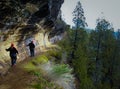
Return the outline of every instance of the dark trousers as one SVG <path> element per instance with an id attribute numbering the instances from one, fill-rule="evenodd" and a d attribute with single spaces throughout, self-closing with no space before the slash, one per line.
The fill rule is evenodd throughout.
<path id="1" fill-rule="evenodd" d="M 13 57 L 11 57 L 11 66 L 15 65 L 16 63 L 17 57 L 15 56 Z"/>
<path id="2" fill-rule="evenodd" d="M 34 50 L 35 49 L 30 49 L 30 54 L 32 58 L 35 54 L 34 51 Z"/>

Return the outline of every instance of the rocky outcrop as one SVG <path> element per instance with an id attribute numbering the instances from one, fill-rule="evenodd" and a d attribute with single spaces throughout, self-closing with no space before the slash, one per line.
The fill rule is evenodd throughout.
<path id="1" fill-rule="evenodd" d="M 52 20 L 57 19 L 57 17 L 59 13 L 61 6 L 64 1 L 65 0 L 50 0 L 49 3 L 50 14 L 50 18 L 54 19 Z"/>
<path id="2" fill-rule="evenodd" d="M 54 36 L 57 33 L 63 32 L 64 28 L 64 24 L 61 22 L 63 22 L 60 18 L 60 16 L 58 19 L 58 15 L 60 11 L 60 8 L 64 0 L 3 0 L 5 1 L 0 1 L 0 46 L 0 67 L 1 69 L 5 67 L 4 66 L 3 64 L 8 63 L 9 65 L 10 61 L 9 54 L 4 50 L 9 47 L 11 43 L 14 43 L 18 50 L 20 54 L 18 59 L 21 61 L 22 60 L 29 56 L 29 51 L 27 46 L 26 48 L 26 44 L 29 43 L 30 40 L 34 40 L 36 47 L 36 53 L 38 53 L 44 50 L 44 48 L 49 46 L 50 44 L 48 38 L 49 34 L 51 35 L 50 37 Z M 58 27 L 58 24 L 62 24 L 60 25 Z M 5 14 L 8 13 L 10 14 Z"/>
<path id="3" fill-rule="evenodd" d="M 48 30 L 45 31 L 50 32 L 50 37 L 55 35 L 57 33 L 63 32 L 64 28 L 64 23 L 62 20 L 60 16 L 61 16 L 60 10 L 62 3 L 63 5 L 64 0 L 15 0 L 17 1 L 13 0 L 6 0 L 3 2 L 4 1 L 0 1 L 0 25 L 1 29 L 0 30 L 4 30 L 1 33 L 3 32 L 4 33 L 6 29 L 8 32 L 9 35 L 9 31 L 8 30 L 11 30 L 13 27 L 16 31 L 16 27 L 20 26 L 21 24 L 24 25 L 23 30 L 21 34 L 23 34 L 25 32 L 25 28 L 29 29 L 28 28 L 28 24 L 30 27 L 31 29 L 31 26 L 34 30 L 38 28 L 33 28 L 37 26 L 36 25 L 36 24 L 40 26 L 43 26 L 41 27 Z M 9 8 L 11 12 L 10 14 L 6 14 L 8 10 L 9 13 Z M 61 23 L 59 24 L 60 21 L 63 22 L 61 25 Z M 6 38 L 9 36 L 4 36 L 6 40 Z M 26 23 L 27 27 L 25 27 L 24 23 L 25 25 Z M 30 30 L 26 30 L 27 32 Z M 12 32 L 14 33 L 13 30 Z M 59 19 L 59 23 L 58 21 Z M 58 31 L 60 32 L 57 32 Z"/>
<path id="4" fill-rule="evenodd" d="M 44 19 L 45 21 L 45 23 L 49 21 L 50 23 L 50 21 L 54 22 L 56 20 L 60 10 L 62 3 L 63 5 L 64 0 L 3 0 L 5 1 L 0 1 L 0 18 L 1 22 L 6 23 L 13 23 L 20 22 L 22 20 L 26 20 L 28 24 L 33 24 L 38 23 Z M 5 14 L 8 13 L 10 14 Z M 49 24 L 44 24 L 47 25 Z M 52 26 L 54 26 L 53 24 Z"/>

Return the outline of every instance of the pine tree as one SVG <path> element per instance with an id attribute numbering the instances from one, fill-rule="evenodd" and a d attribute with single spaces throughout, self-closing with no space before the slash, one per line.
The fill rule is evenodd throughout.
<path id="1" fill-rule="evenodd" d="M 90 53 L 93 53 L 91 54 L 90 55 L 90 59 L 92 60 L 92 64 L 96 65 L 93 68 L 93 73 L 90 73 L 93 75 L 93 79 L 96 86 L 96 88 L 103 88 L 105 89 L 106 87 L 110 87 L 110 85 L 112 85 L 113 78 L 112 80 L 112 78 L 113 74 L 112 76 L 113 68 L 113 56 L 112 54 L 114 53 L 115 45 L 115 37 L 113 33 L 114 33 L 112 25 L 106 20 L 104 19 L 98 19 L 97 22 L 96 30 L 91 33 L 90 42 Z M 107 84 L 108 86 L 106 86 Z"/>
<path id="2" fill-rule="evenodd" d="M 77 48 L 77 42 L 78 38 L 77 40 L 79 34 L 78 33 L 78 29 L 81 28 L 86 28 L 84 27 L 88 25 L 87 24 L 85 21 L 84 12 L 81 4 L 80 1 L 79 1 L 76 6 L 76 7 L 73 12 L 73 17 L 74 15 L 73 21 L 75 25 L 76 29 L 75 30 L 74 41 L 73 46 L 73 50 L 71 54 L 71 56 L 74 60 L 75 55 L 75 51 Z"/>
<path id="3" fill-rule="evenodd" d="M 72 56 L 72 63 L 77 77 L 79 82 L 80 82 L 78 89 L 80 88 L 81 89 L 93 89 L 93 85 L 91 80 L 88 75 L 88 70 L 87 72 L 88 68 L 88 51 L 87 53 L 88 49 L 87 47 L 88 45 L 88 35 L 85 29 L 85 28 L 87 25 L 86 21 L 85 23 L 85 19 L 84 12 L 82 6 L 80 2 L 78 2 L 76 6 L 76 7 L 73 12 L 73 17 L 74 15 L 73 21 L 76 27 L 76 29 L 74 29 L 73 40 Z"/>

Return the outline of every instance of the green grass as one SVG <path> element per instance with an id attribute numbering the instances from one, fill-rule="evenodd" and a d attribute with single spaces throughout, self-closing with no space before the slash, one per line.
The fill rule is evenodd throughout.
<path id="1" fill-rule="evenodd" d="M 73 71 L 67 66 L 69 65 L 62 64 L 58 64 L 54 66 L 53 67 L 52 71 L 53 73 L 53 74 L 57 75 L 55 76 L 60 76 L 67 73 L 71 73 Z"/>
<path id="2" fill-rule="evenodd" d="M 43 64 L 48 62 L 48 58 L 44 55 L 41 55 L 37 57 L 32 59 L 31 61 L 26 64 L 23 65 L 24 69 L 28 71 L 32 71 L 41 70 L 38 66 L 38 65 Z"/>
<path id="3" fill-rule="evenodd" d="M 58 85 L 53 82 L 47 77 L 45 77 L 44 72 L 45 74 L 44 70 L 40 69 L 39 65 L 42 64 L 47 63 L 48 62 L 48 58 L 44 55 L 41 55 L 37 57 L 32 59 L 30 62 L 24 65 L 23 66 L 25 70 L 29 72 L 33 75 L 37 77 L 37 81 L 33 84 L 32 84 L 29 86 L 35 89 L 64 89 L 62 88 Z"/>
<path id="4" fill-rule="evenodd" d="M 45 55 L 41 55 L 37 57 L 32 60 L 32 63 L 36 65 L 43 64 L 48 62 L 48 59 Z"/>

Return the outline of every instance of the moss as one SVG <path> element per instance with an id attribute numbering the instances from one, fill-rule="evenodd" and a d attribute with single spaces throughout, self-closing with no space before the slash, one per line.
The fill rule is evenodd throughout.
<path id="1" fill-rule="evenodd" d="M 32 63 L 36 65 L 43 64 L 48 62 L 48 59 L 45 55 L 41 55 L 32 60 Z"/>

